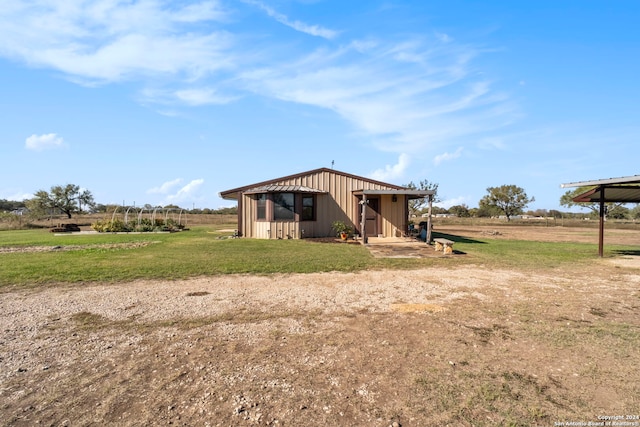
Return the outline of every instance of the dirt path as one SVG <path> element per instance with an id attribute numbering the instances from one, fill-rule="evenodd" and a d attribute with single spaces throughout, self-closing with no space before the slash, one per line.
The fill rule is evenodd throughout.
<path id="1" fill-rule="evenodd" d="M 640 269 L 600 261 L 594 275 L 577 272 L 518 272 L 469 266 L 435 269 L 263 276 L 226 276 L 167 282 L 148 282 L 51 288 L 0 294 L 0 425 L 296 425 L 410 426 L 437 425 L 550 425 L 563 421 L 597 421 L 598 416 L 640 414 L 640 354 Z"/>

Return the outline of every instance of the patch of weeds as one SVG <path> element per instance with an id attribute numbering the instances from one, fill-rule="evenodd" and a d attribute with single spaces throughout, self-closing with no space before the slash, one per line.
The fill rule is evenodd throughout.
<path id="1" fill-rule="evenodd" d="M 176 327 L 182 329 L 193 329 L 214 324 L 221 323 L 239 324 L 258 323 L 276 319 L 296 317 L 300 317 L 304 314 L 291 311 L 285 311 L 281 312 L 277 310 L 267 312 L 263 311 L 250 310 L 246 309 L 240 309 L 226 312 L 216 315 L 190 318 L 178 318 L 156 322 L 147 326 L 166 327 Z"/>
<path id="2" fill-rule="evenodd" d="M 185 295 L 189 297 L 200 296 L 205 296 L 210 294 L 209 292 L 205 291 L 193 291 L 195 292 L 190 292 Z"/>
<path id="3" fill-rule="evenodd" d="M 74 314 L 71 316 L 71 320 L 74 321 L 79 329 L 88 330 L 99 329 L 103 327 L 108 323 L 108 319 L 100 315 L 86 311 L 82 311 Z"/>
<path id="4" fill-rule="evenodd" d="M 554 401 L 552 386 L 541 382 L 534 376 L 516 371 L 506 371 L 497 373 L 469 372 L 461 369 L 445 376 L 442 372 L 430 372 L 415 379 L 416 395 L 420 396 L 425 413 L 439 413 L 445 417 L 444 423 L 455 425 L 488 425 L 521 426 L 538 425 L 549 420 L 552 413 L 558 408 L 565 405 Z M 492 414 L 490 418 L 486 414 Z"/>
<path id="5" fill-rule="evenodd" d="M 277 341 L 282 339 L 285 335 L 284 331 L 278 328 L 274 329 L 273 329 L 269 332 L 269 336 L 274 340 Z"/>
<path id="6" fill-rule="evenodd" d="M 504 340 L 512 339 L 511 335 L 507 327 L 498 324 L 494 324 L 490 327 L 481 327 L 471 326 L 465 325 L 466 328 L 471 329 L 477 336 L 478 334 L 479 339 L 482 344 L 488 344 L 491 338 L 495 336 L 499 337 Z"/>

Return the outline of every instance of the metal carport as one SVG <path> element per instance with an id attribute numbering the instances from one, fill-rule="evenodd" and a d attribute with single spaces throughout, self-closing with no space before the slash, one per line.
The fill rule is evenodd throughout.
<path id="1" fill-rule="evenodd" d="M 573 201 L 579 203 L 599 203 L 599 256 L 603 257 L 604 226 L 605 212 L 605 203 L 609 202 L 616 203 L 640 203 L 640 174 L 634 176 L 585 181 L 561 184 L 561 188 L 580 187 L 595 187 L 590 190 L 573 198 Z"/>

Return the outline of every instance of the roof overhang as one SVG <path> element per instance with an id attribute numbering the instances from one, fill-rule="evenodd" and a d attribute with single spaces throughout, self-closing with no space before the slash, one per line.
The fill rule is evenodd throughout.
<path id="1" fill-rule="evenodd" d="M 292 193 L 315 194 L 326 194 L 326 192 L 316 189 L 304 186 L 296 185 L 275 185 L 264 185 L 250 188 L 240 189 L 233 191 L 222 193 L 220 193 L 221 197 L 226 200 L 237 200 L 240 194 L 253 194 L 276 193 Z"/>
<path id="2" fill-rule="evenodd" d="M 367 195 L 365 196 L 388 195 L 403 195 L 408 196 L 409 199 L 417 199 L 436 194 L 434 190 L 422 190 L 400 189 L 374 190 L 362 189 L 364 190 L 357 190 L 352 193 L 357 196 Z"/>
<path id="3" fill-rule="evenodd" d="M 561 184 L 561 188 L 576 187 L 595 187 L 573 198 L 573 202 L 582 203 L 609 202 L 616 203 L 640 203 L 640 175 L 624 177 L 604 179 Z"/>
<path id="4" fill-rule="evenodd" d="M 594 203 L 602 201 L 604 202 L 623 203 L 640 203 L 640 186 L 599 186 L 588 191 L 573 198 L 573 201 L 579 203 Z"/>

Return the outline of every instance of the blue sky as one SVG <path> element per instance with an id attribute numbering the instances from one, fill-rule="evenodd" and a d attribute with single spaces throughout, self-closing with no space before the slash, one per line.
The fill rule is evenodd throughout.
<path id="1" fill-rule="evenodd" d="M 70 183 L 89 189 L 99 203 L 167 205 L 216 208 L 231 205 L 217 196 L 223 190 L 334 164 L 336 169 L 400 185 L 425 179 L 438 184 L 443 207 L 462 203 L 475 208 L 488 187 L 515 183 L 536 199 L 530 209 L 559 209 L 560 183 L 640 174 L 638 162 L 640 147 L 640 2 L 619 0 L 455 1 L 219 0 L 19 0 L 0 7 L 0 199 L 21 200 L 39 190 Z"/>

